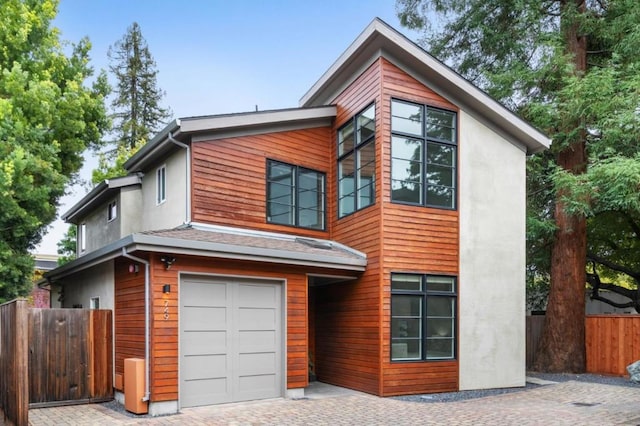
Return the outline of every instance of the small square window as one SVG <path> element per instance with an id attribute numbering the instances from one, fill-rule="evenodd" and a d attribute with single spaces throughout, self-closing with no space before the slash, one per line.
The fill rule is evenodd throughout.
<path id="1" fill-rule="evenodd" d="M 166 201 L 166 166 L 162 166 L 157 169 L 156 174 L 156 203 L 157 205 L 161 204 Z"/>
<path id="2" fill-rule="evenodd" d="M 100 298 L 98 297 L 92 297 L 90 300 L 90 309 L 100 309 Z"/>
<path id="3" fill-rule="evenodd" d="M 117 202 L 114 200 L 108 204 L 108 212 L 107 217 L 108 221 L 111 221 L 117 218 Z"/>

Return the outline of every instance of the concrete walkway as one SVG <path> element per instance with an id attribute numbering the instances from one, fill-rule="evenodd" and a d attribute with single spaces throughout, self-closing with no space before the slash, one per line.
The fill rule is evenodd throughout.
<path id="1" fill-rule="evenodd" d="M 323 389 L 306 399 L 296 400 L 279 399 L 184 409 L 179 415 L 151 418 L 134 418 L 111 410 L 98 404 L 29 410 L 30 425 L 33 425 L 263 425 L 497 425 L 640 425 L 640 389 L 571 381 L 543 386 L 524 391 L 457 402 L 435 403 L 418 403 L 378 397 L 346 390 L 332 392 Z"/>

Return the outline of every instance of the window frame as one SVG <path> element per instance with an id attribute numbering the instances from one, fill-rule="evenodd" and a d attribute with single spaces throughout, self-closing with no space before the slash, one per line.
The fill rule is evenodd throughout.
<path id="1" fill-rule="evenodd" d="M 107 222 L 111 222 L 116 219 L 118 215 L 117 212 L 117 200 L 112 200 L 114 201 L 109 202 L 107 208 Z"/>
<path id="2" fill-rule="evenodd" d="M 96 297 L 91 297 L 90 300 L 89 306 L 92 310 L 96 309 L 100 309 L 100 297 L 98 296 L 94 296 Z"/>
<path id="3" fill-rule="evenodd" d="M 326 231 L 327 222 L 326 218 L 327 210 L 327 194 L 326 173 L 321 171 L 273 159 L 266 159 L 265 180 L 265 191 L 266 195 L 265 212 L 265 219 L 267 224 L 275 225 L 288 226 L 298 228 L 322 231 Z M 271 182 L 269 174 L 270 164 L 276 164 L 292 168 L 293 177 L 292 192 L 293 190 L 292 203 L 290 206 L 293 210 L 293 224 L 270 221 L 269 206 L 271 202 Z M 301 191 L 300 184 L 300 175 L 305 172 L 315 173 L 322 178 L 321 199 L 321 205 L 318 210 L 321 214 L 321 227 L 316 227 L 304 226 L 300 225 L 300 214 L 301 210 L 310 210 L 301 208 L 299 203 Z"/>
<path id="4" fill-rule="evenodd" d="M 84 222 L 79 225 L 79 233 L 78 231 L 80 243 L 79 245 L 80 247 L 79 253 L 84 253 L 85 252 L 87 248 L 87 243 L 86 245 L 87 240 L 86 235 L 87 226 Z"/>
<path id="5" fill-rule="evenodd" d="M 376 101 L 369 103 L 369 104 L 340 126 L 336 133 L 336 152 L 337 158 L 336 181 L 336 196 L 337 198 L 336 211 L 338 219 L 341 219 L 376 204 L 376 132 L 377 114 Z M 341 206 L 341 202 L 349 197 L 341 193 L 341 163 L 353 154 L 353 190 L 350 196 L 353 197 L 353 210 L 346 213 L 342 213 Z M 368 147 L 372 147 L 374 152 L 373 161 L 374 172 L 372 181 L 364 186 L 360 185 L 358 171 L 362 169 L 360 166 L 360 153 Z M 363 140 L 358 141 L 359 119 L 366 112 L 373 107 L 374 117 L 374 129 L 373 133 Z M 340 136 L 341 132 L 349 126 L 353 126 L 353 146 L 348 150 L 341 153 Z M 368 187 L 368 192 L 369 204 L 361 205 L 361 194 L 359 191 Z"/>
<path id="6" fill-rule="evenodd" d="M 166 202 L 167 184 L 167 179 L 166 164 L 164 164 L 157 168 L 155 173 L 156 179 L 156 205 L 160 205 Z"/>
<path id="7" fill-rule="evenodd" d="M 389 357 L 390 361 L 394 363 L 413 362 L 425 362 L 458 361 L 458 281 L 457 276 L 444 274 L 428 274 L 420 273 L 392 272 L 390 279 L 390 296 Z M 420 323 L 420 358 L 393 358 L 393 345 L 394 341 L 393 330 L 393 295 L 406 295 L 420 297 L 421 302 Z M 427 306 L 429 297 L 434 298 L 446 298 L 453 301 L 453 309 L 452 316 L 453 330 L 451 339 L 453 347 L 451 357 L 428 357 L 427 346 L 429 339 L 427 332 L 428 317 Z M 420 277 L 421 290 L 393 290 L 393 278 L 399 276 L 405 276 Z M 452 292 L 431 290 L 427 288 L 427 278 L 446 278 L 452 280 Z"/>
<path id="8" fill-rule="evenodd" d="M 458 145 L 459 115 L 457 111 L 431 105 L 408 101 L 403 99 L 395 98 L 391 98 L 391 104 L 390 111 L 393 112 L 393 105 L 395 102 L 413 106 L 420 107 L 420 111 L 422 116 L 421 135 L 393 130 L 393 116 L 392 114 L 390 122 L 391 138 L 391 159 L 390 199 L 392 203 L 455 211 L 458 207 L 458 192 L 459 188 L 458 175 Z M 420 192 L 420 201 L 416 202 L 397 200 L 393 198 L 393 159 L 406 160 L 399 157 L 394 157 L 393 146 L 394 137 L 410 139 L 417 141 L 421 143 L 421 153 L 420 164 L 422 169 L 419 182 L 421 187 Z M 453 148 L 453 166 L 449 166 L 437 165 L 440 167 L 450 167 L 452 169 L 452 186 L 448 188 L 452 189 L 452 207 L 429 203 L 427 196 L 429 187 L 438 186 L 428 184 L 427 176 L 428 172 L 428 148 L 430 144 L 444 146 Z M 440 138 L 429 136 L 427 131 L 428 115 L 429 110 L 440 111 L 453 114 L 453 125 L 452 130 L 453 140 L 448 140 Z"/>

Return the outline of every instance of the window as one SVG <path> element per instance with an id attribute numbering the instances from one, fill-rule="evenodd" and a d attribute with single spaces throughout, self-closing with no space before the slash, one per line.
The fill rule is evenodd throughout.
<path id="1" fill-rule="evenodd" d="M 339 129 L 338 134 L 338 214 L 340 218 L 375 203 L 375 104 L 372 104 Z"/>
<path id="2" fill-rule="evenodd" d="M 456 209 L 456 170 L 457 148 L 456 113 L 432 107 L 392 99 L 391 113 L 392 141 L 392 201 L 396 202 L 451 209 Z"/>
<path id="3" fill-rule="evenodd" d="M 90 309 L 100 309 L 100 298 L 98 297 L 92 297 L 90 300 Z"/>
<path id="4" fill-rule="evenodd" d="M 166 201 L 166 166 L 162 166 L 157 169 L 156 174 L 156 204 L 160 204 Z"/>
<path id="5" fill-rule="evenodd" d="M 267 160 L 267 222 L 315 229 L 324 229 L 325 205 L 325 174 L 320 172 L 271 160 Z"/>
<path id="6" fill-rule="evenodd" d="M 80 236 L 79 234 L 80 242 L 80 251 L 81 253 L 85 251 L 86 251 L 86 240 L 87 242 L 86 235 L 86 223 L 82 223 L 80 226 Z"/>
<path id="7" fill-rule="evenodd" d="M 110 221 L 114 220 L 117 216 L 117 202 L 114 200 L 108 204 L 108 208 L 107 217 L 108 221 Z"/>
<path id="8" fill-rule="evenodd" d="M 391 361 L 437 360 L 454 359 L 456 351 L 455 339 L 456 333 L 456 281 L 454 277 L 429 275 L 409 274 L 392 274 L 391 285 Z"/>

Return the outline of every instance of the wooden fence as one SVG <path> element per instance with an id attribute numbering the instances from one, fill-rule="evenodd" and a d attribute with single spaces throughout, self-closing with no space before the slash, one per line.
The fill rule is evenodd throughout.
<path id="1" fill-rule="evenodd" d="M 48 309 L 28 309 L 26 300 L 16 300 L 0 306 L 0 408 L 3 412 L 5 423 L 28 426 L 28 409 L 46 406 L 103 401 L 113 399 L 112 366 L 112 314 L 110 310 Z"/>
<path id="2" fill-rule="evenodd" d="M 586 315 L 585 323 L 586 369 L 587 373 L 622 376 L 627 375 L 626 366 L 640 359 L 640 315 L 625 315 Z M 532 366 L 535 359 L 535 354 L 544 323 L 544 316 L 528 316 L 526 320 L 526 365 L 528 369 Z"/>

